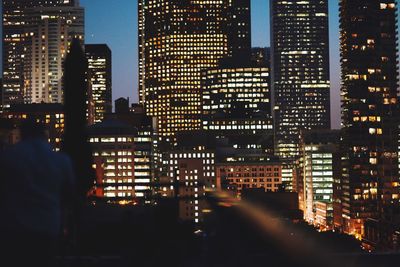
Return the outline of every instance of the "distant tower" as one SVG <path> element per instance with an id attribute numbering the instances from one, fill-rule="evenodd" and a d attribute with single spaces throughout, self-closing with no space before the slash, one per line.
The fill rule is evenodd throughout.
<path id="1" fill-rule="evenodd" d="M 79 7 L 79 2 L 72 0 L 47 0 L 41 1 L 21 0 L 17 1 L 3 0 L 3 70 L 4 84 L 2 98 L 2 106 L 6 108 L 13 104 L 28 102 L 48 102 L 53 103 L 61 101 L 62 73 L 61 67 L 68 48 L 68 41 L 75 37 L 83 39 L 84 31 L 83 23 L 84 17 L 83 8 Z"/>
<path id="2" fill-rule="evenodd" d="M 88 61 L 89 74 L 89 78 L 91 83 L 92 100 L 94 105 L 94 122 L 99 122 L 103 121 L 105 113 L 112 113 L 112 55 L 111 51 L 107 45 L 103 44 L 89 44 L 85 46 L 85 51 Z"/>
<path id="3" fill-rule="evenodd" d="M 300 0 L 278 1 L 271 0 L 271 31 L 272 43 L 271 47 L 272 65 L 272 74 L 275 106 L 276 134 L 277 138 L 276 143 L 277 153 L 284 158 L 296 158 L 299 154 L 299 134 L 301 129 L 308 130 L 321 128 L 330 129 L 330 91 L 329 66 L 328 9 L 328 0 L 316 0 L 304 1 Z"/>
<path id="4" fill-rule="evenodd" d="M 128 114 L 130 112 L 129 105 L 129 98 L 122 98 L 122 97 L 115 100 L 115 113 L 120 114 Z"/>
<path id="5" fill-rule="evenodd" d="M 145 89 L 144 85 L 145 81 L 145 74 L 144 70 L 145 64 L 145 17 L 146 0 L 138 0 L 138 49 L 139 47 L 138 54 L 139 61 L 138 64 L 138 85 L 139 103 L 143 105 L 144 105 L 145 99 L 144 92 L 145 94 Z"/>
<path id="6" fill-rule="evenodd" d="M 376 220 L 384 219 L 391 221 L 385 212 L 391 205 L 399 205 L 399 186 L 397 132 L 398 128 L 398 98 L 397 31 L 396 1 L 372 1 L 352 0 L 350 1 L 341 1 L 341 26 L 342 111 L 344 163 L 342 183 L 342 200 L 344 224 L 344 231 L 358 235 L 363 235 L 363 223 L 369 218 Z"/>

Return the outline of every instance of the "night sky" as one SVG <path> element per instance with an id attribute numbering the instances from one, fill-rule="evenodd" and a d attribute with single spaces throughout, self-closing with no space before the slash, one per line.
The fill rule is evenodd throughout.
<path id="1" fill-rule="evenodd" d="M 86 43 L 107 43 L 113 52 L 113 98 L 124 97 L 130 97 L 132 101 L 137 101 L 137 61 L 138 57 L 137 44 L 137 0 L 81 0 L 81 5 L 86 8 Z M 330 10 L 331 74 L 332 89 L 331 91 L 332 113 L 332 125 L 335 129 L 340 127 L 340 103 L 339 86 L 340 82 L 339 59 L 339 51 L 338 0 L 329 0 Z M 252 0 L 252 16 L 253 46 L 269 46 L 270 41 L 269 34 L 269 0 Z"/>

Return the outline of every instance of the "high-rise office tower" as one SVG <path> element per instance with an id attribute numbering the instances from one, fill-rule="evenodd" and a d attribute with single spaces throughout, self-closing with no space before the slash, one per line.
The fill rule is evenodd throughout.
<path id="1" fill-rule="evenodd" d="M 145 99 L 145 95 L 144 97 L 145 91 L 144 83 L 145 81 L 145 69 L 144 71 L 145 63 L 145 15 L 146 1 L 144 0 L 138 0 L 138 56 L 139 60 L 138 65 L 138 85 L 139 103 L 143 105 L 144 105 Z"/>
<path id="2" fill-rule="evenodd" d="M 298 157 L 299 153 L 299 136 L 300 130 L 325 129 L 330 129 L 330 93 L 329 60 L 328 13 L 328 0 L 299 0 L 277 1 L 271 0 L 271 39 L 272 81 L 276 129 L 276 153 L 289 161 Z"/>
<path id="3" fill-rule="evenodd" d="M 89 44 L 85 46 L 85 52 L 88 60 L 89 76 L 91 84 L 92 99 L 94 106 L 94 119 L 95 123 L 103 121 L 105 113 L 112 113 L 112 55 L 111 51 L 107 45 L 103 44 Z"/>
<path id="4" fill-rule="evenodd" d="M 341 30 L 342 98 L 343 149 L 344 157 L 342 187 L 343 226 L 345 231 L 357 235 L 363 235 L 363 224 L 368 217 L 377 220 L 385 220 L 390 222 L 389 211 L 392 204 L 399 205 L 399 186 L 398 159 L 396 139 L 396 132 L 398 128 L 398 99 L 397 32 L 396 2 L 392 0 L 378 1 L 349 0 L 340 2 Z"/>
<path id="5" fill-rule="evenodd" d="M 70 35 L 83 38 L 83 9 L 79 7 L 79 1 L 69 0 L 49 0 L 41 1 L 21 0 L 17 1 L 3 0 L 3 70 L 4 84 L 2 98 L 2 105 L 6 108 L 15 103 L 36 102 L 56 102 L 60 99 L 61 73 L 62 58 L 65 53 Z"/>
<path id="6" fill-rule="evenodd" d="M 250 31 L 243 28 L 250 24 L 250 16 L 246 17 L 250 10 L 249 1 L 235 1 L 223 0 L 215 1 L 141 0 L 139 4 L 139 90 L 140 102 L 145 104 L 147 114 L 158 118 L 158 132 L 161 138 L 167 141 L 173 141 L 176 133 L 183 130 L 196 130 L 201 128 L 201 71 L 217 66 L 220 59 L 226 56 L 235 54 L 233 49 L 241 50 L 250 45 Z M 228 24 L 237 25 L 230 30 Z M 240 15 L 233 15 L 235 9 Z M 241 19 L 246 21 L 242 25 Z"/>
<path id="7" fill-rule="evenodd" d="M 24 82 L 23 93 L 25 103 L 63 103 L 63 84 L 62 80 L 63 74 L 63 64 L 70 44 L 73 38 L 78 38 L 83 40 L 84 34 L 84 8 L 72 6 L 63 7 L 40 7 L 30 8 L 26 10 L 27 18 L 27 23 L 25 32 L 26 38 L 24 46 L 25 51 L 23 64 L 24 74 L 23 78 Z"/>

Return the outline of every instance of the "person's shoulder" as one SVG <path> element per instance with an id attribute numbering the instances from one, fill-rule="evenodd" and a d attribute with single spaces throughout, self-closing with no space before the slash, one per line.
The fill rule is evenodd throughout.
<path id="1" fill-rule="evenodd" d="M 11 160 L 16 157 L 19 157 L 26 154 L 25 152 L 27 149 L 27 147 L 21 142 L 14 144 L 6 147 L 5 149 L 0 152 L 0 157 L 2 161 L 7 161 Z"/>
<path id="2" fill-rule="evenodd" d="M 58 161 L 58 163 L 68 167 L 70 167 L 72 166 L 72 162 L 69 156 L 66 154 L 62 152 L 52 152 L 54 159 Z"/>
<path id="3" fill-rule="evenodd" d="M 61 173 L 64 180 L 69 184 L 73 184 L 74 182 L 74 173 L 73 166 L 72 162 L 70 158 L 67 154 L 60 152 L 53 152 L 54 161 L 55 160 L 59 170 Z"/>

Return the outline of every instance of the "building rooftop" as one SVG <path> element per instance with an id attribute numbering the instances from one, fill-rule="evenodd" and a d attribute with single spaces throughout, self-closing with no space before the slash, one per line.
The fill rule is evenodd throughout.
<path id="1" fill-rule="evenodd" d="M 135 135 L 137 132 L 137 128 L 133 127 L 128 124 L 118 120 L 114 120 L 108 119 L 104 121 L 93 125 L 88 128 L 89 135 L 111 135 L 115 134 L 116 135 L 122 134 Z"/>

